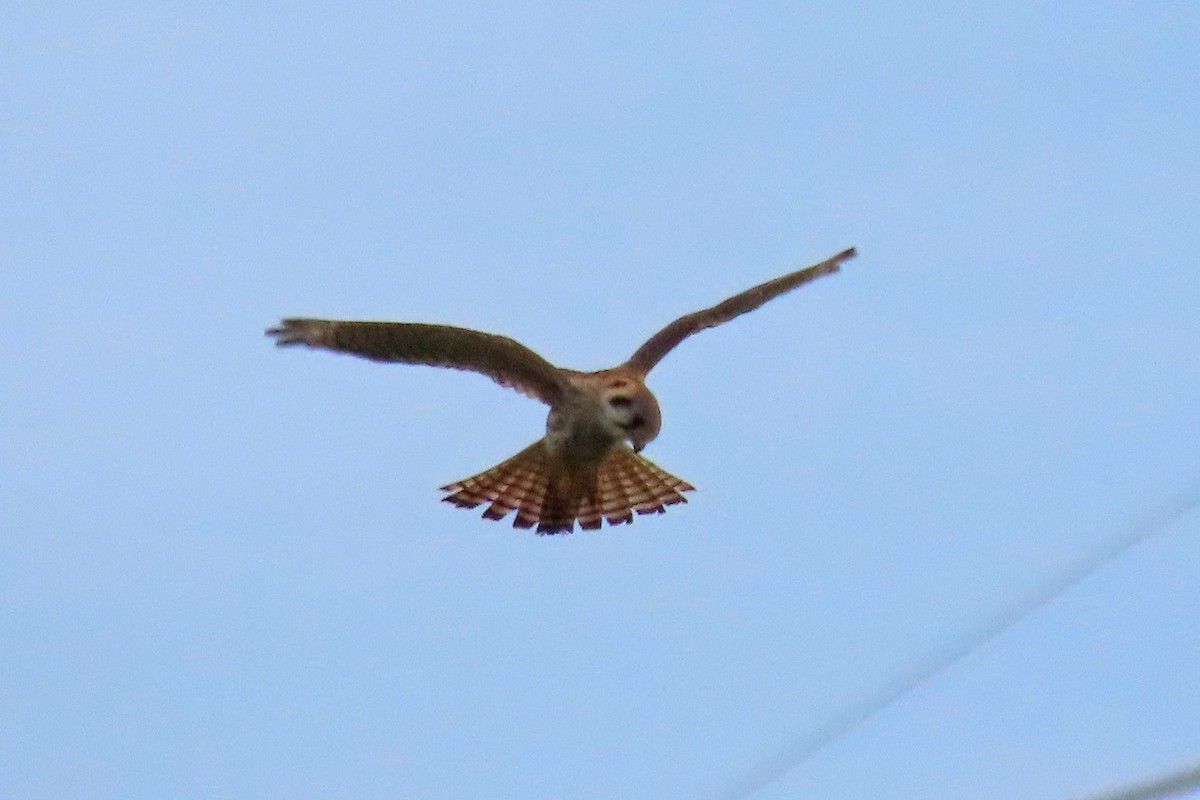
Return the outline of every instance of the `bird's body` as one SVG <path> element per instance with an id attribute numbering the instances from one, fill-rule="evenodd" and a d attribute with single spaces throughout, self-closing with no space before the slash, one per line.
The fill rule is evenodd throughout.
<path id="1" fill-rule="evenodd" d="M 539 533 L 571 532 L 576 522 L 585 529 L 631 522 L 635 514 L 662 513 L 667 505 L 686 502 L 683 493 L 694 488 L 657 467 L 639 454 L 657 435 L 662 424 L 658 402 L 645 383 L 645 375 L 668 352 L 690 334 L 734 318 L 807 281 L 837 270 L 855 252 L 852 248 L 824 262 L 752 288 L 709 309 L 680 318 L 650 338 L 622 365 L 593 373 L 557 368 L 513 339 L 458 327 L 412 323 L 368 322 L 289 318 L 267 332 L 281 345 L 303 345 L 351 353 L 374 360 L 430 365 L 477 371 L 550 405 L 545 436 L 513 457 L 481 473 L 443 487 L 447 501 L 464 508 L 488 504 L 483 516 L 498 520 L 515 510 L 514 527 L 536 527 Z"/>
<path id="2" fill-rule="evenodd" d="M 664 472 L 638 454 L 643 446 L 657 435 L 661 419 L 657 401 L 638 375 L 623 367 L 589 373 L 564 371 L 569 386 L 562 400 L 548 411 L 545 436 L 512 460 L 478 475 L 445 487 L 449 501 L 466 508 L 492 501 L 484 516 L 501 519 L 511 508 L 519 511 L 515 524 L 520 527 L 537 520 L 540 533 L 569 532 L 576 518 L 584 529 L 598 528 L 604 518 L 612 525 L 632 521 L 634 513 L 663 513 L 666 505 L 687 502 L 682 493 L 694 487 Z M 535 463 L 534 476 L 545 479 L 522 483 L 521 472 Z"/>

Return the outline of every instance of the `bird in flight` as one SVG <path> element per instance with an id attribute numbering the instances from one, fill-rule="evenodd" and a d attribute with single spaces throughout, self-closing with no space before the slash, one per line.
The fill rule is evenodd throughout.
<path id="1" fill-rule="evenodd" d="M 375 361 L 420 364 L 478 372 L 549 405 L 545 436 L 512 457 L 480 473 L 442 487 L 445 501 L 466 509 L 487 503 L 483 517 L 498 521 L 515 510 L 514 528 L 536 528 L 539 534 L 570 533 L 576 522 L 586 530 L 632 522 L 634 514 L 664 513 L 667 505 L 686 502 L 683 492 L 695 489 L 639 455 L 643 448 L 658 435 L 662 419 L 657 401 L 644 382 L 647 373 L 669 352 L 691 334 L 725 323 L 811 280 L 833 273 L 857 253 L 852 247 L 820 263 L 755 286 L 712 307 L 683 316 L 658 331 L 619 366 L 594 372 L 583 372 L 557 367 L 512 338 L 452 326 L 414 323 L 287 318 L 265 331 L 280 346 L 302 345 L 355 355 Z"/>

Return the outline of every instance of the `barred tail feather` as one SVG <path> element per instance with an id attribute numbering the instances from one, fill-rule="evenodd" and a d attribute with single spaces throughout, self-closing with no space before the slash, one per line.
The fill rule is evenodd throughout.
<path id="1" fill-rule="evenodd" d="M 543 441 L 539 440 L 510 458 L 479 474 L 442 487 L 441 491 L 450 493 L 442 499 L 461 508 L 473 508 L 485 502 L 490 503 L 483 513 L 486 519 L 501 520 L 511 511 L 517 511 L 513 525 L 517 528 L 529 528 L 539 523 L 548 482 L 547 456 Z"/>
<path id="2" fill-rule="evenodd" d="M 690 484 L 666 472 L 625 445 L 618 445 L 609 455 L 600 469 L 597 497 L 598 511 L 610 525 L 631 523 L 635 514 L 665 513 L 665 506 L 687 502 L 682 492 L 695 490 Z"/>
<path id="3" fill-rule="evenodd" d="M 694 490 L 691 485 L 667 473 L 623 444 L 614 447 L 597 470 L 580 480 L 580 476 L 553 475 L 544 441 L 540 440 L 516 455 L 479 474 L 441 488 L 449 494 L 443 499 L 459 507 L 470 508 L 489 503 L 483 514 L 485 518 L 498 520 L 515 510 L 514 527 L 527 529 L 537 525 L 538 534 L 568 533 L 572 531 L 577 520 L 583 530 L 596 530 L 606 521 L 611 525 L 631 523 L 635 514 L 665 513 L 665 506 L 686 502 L 683 492 Z"/>

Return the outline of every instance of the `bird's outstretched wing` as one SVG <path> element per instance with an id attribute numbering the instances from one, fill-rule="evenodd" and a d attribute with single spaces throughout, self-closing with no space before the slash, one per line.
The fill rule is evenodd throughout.
<path id="1" fill-rule="evenodd" d="M 278 346 L 303 345 L 351 354 L 377 361 L 419 364 L 474 371 L 487 375 L 502 385 L 511 387 L 550 405 L 555 405 L 567 390 L 566 378 L 560 370 L 529 348 L 510 338 L 457 327 L 431 324 L 286 318 L 278 326 L 267 329 L 266 334 L 274 337 Z"/>
<path id="2" fill-rule="evenodd" d="M 811 280 L 838 271 L 842 263 L 856 255 L 855 248 L 850 248 L 820 263 L 761 284 L 736 295 L 710 308 L 686 315 L 669 324 L 655 334 L 635 352 L 626 365 L 644 374 L 654 367 L 664 356 L 687 337 L 703 329 L 714 327 L 760 307 L 767 302 Z"/>

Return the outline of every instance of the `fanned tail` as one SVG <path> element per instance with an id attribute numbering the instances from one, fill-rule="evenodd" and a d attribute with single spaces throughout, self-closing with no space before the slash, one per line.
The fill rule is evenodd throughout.
<path id="1" fill-rule="evenodd" d="M 688 502 L 682 492 L 695 490 L 690 484 L 668 473 L 623 443 L 613 448 L 599 469 L 595 500 L 583 502 L 577 513 L 580 527 L 588 530 L 600 528 L 603 519 L 610 525 L 631 524 L 635 513 L 639 515 L 665 513 L 666 506 Z"/>
<path id="2" fill-rule="evenodd" d="M 479 474 L 441 488 L 448 493 L 444 500 L 462 508 L 473 508 L 489 502 L 482 516 L 496 521 L 516 510 L 513 527 L 527 529 L 537 525 L 538 534 L 569 533 L 577 522 L 585 530 L 599 529 L 605 519 L 611 525 L 632 523 L 635 514 L 665 513 L 665 506 L 686 502 L 683 492 L 692 491 L 694 487 L 664 471 L 623 444 L 615 446 L 595 472 L 585 471 L 584 475 L 568 476 L 555 474 L 542 439 L 512 457 Z"/>
<path id="3" fill-rule="evenodd" d="M 529 528 L 539 523 L 548 483 L 547 455 L 543 440 L 539 440 L 515 455 L 483 472 L 442 487 L 441 491 L 450 493 L 442 499 L 461 508 L 473 508 L 485 502 L 491 504 L 482 514 L 487 519 L 500 520 L 513 510 L 517 512 L 513 524 L 515 528 Z"/>

